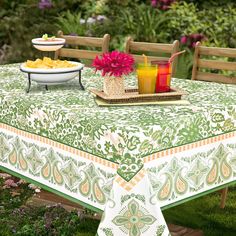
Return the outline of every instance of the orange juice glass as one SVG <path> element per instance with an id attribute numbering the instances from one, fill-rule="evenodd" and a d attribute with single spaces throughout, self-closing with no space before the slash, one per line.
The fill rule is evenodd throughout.
<path id="1" fill-rule="evenodd" d="M 138 83 L 138 88 L 139 94 L 150 94 L 155 93 L 156 82 L 157 74 L 158 70 L 156 65 L 146 64 L 139 64 L 137 69 Z"/>

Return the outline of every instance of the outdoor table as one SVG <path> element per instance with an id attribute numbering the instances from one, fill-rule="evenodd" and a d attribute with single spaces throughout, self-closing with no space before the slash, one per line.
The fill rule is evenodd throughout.
<path id="1" fill-rule="evenodd" d="M 0 169 L 34 183 L 44 188 L 97 211 L 104 211 L 98 231 L 98 236 L 109 235 L 130 235 L 134 236 L 145 235 L 168 235 L 169 233 L 161 211 L 167 208 L 229 185 L 236 182 L 236 86 L 179 79 L 173 79 L 172 84 L 188 93 L 185 98 L 192 104 L 176 106 L 154 106 L 98 107 L 93 96 L 88 88 L 102 88 L 103 79 L 99 73 L 95 74 L 93 69 L 85 68 L 82 73 L 82 79 L 85 86 L 85 91 L 80 90 L 76 80 L 72 80 L 65 85 L 51 86 L 48 91 L 36 84 L 32 84 L 32 89 L 28 95 L 25 91 L 28 82 L 20 71 L 19 64 L 0 66 Z M 135 76 L 131 75 L 126 78 L 127 86 L 137 86 Z"/>

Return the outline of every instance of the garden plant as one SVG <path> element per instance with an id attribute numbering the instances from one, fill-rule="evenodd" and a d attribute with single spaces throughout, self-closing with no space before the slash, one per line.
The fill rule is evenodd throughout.
<path id="1" fill-rule="evenodd" d="M 54 35 L 60 30 L 67 34 L 84 36 L 102 36 L 106 33 L 111 34 L 111 50 L 123 50 L 124 43 L 126 36 L 131 36 L 137 41 L 157 42 L 164 43 L 170 43 L 177 39 L 181 40 L 181 47 L 189 51 L 180 58 L 176 77 L 185 78 L 191 78 L 192 57 L 194 48 L 197 41 L 201 41 L 204 45 L 222 47 L 236 47 L 236 3 L 234 0 L 218 1 L 212 0 L 208 1 L 186 0 L 119 0 L 115 1 L 109 0 L 101 0 L 97 1 L 93 0 L 84 1 L 80 0 L 29 0 L 11 1 L 3 0 L 0 4 L 0 64 L 16 62 L 21 62 L 27 59 L 40 57 L 40 53 L 33 49 L 31 45 L 31 39 L 35 37 L 41 37 L 45 32 Z"/>

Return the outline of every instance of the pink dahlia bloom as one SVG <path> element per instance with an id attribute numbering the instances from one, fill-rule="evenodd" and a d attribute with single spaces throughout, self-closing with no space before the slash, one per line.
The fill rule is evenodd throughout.
<path id="1" fill-rule="evenodd" d="M 102 76 L 109 75 L 107 76 L 121 77 L 122 75 L 126 75 L 132 72 L 134 68 L 134 60 L 132 56 L 128 54 L 121 52 L 115 51 L 111 51 L 113 52 L 105 53 L 101 57 L 97 56 L 94 60 L 93 63 L 93 67 L 97 70 L 95 71 L 99 70 L 102 72 Z"/>
<path id="2" fill-rule="evenodd" d="M 188 40 L 188 37 L 186 36 L 182 36 L 180 41 L 181 41 L 182 44 L 186 44 Z"/>

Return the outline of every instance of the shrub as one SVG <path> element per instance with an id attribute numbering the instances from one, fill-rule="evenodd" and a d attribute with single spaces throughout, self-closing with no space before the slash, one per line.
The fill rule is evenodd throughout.
<path id="1" fill-rule="evenodd" d="M 165 30 L 165 25 L 169 22 L 169 18 L 165 12 L 161 12 L 160 10 L 151 8 L 150 6 L 142 4 L 143 5 L 136 5 L 134 8 L 125 10 L 119 13 L 121 14 L 120 20 L 120 24 L 123 28 L 123 35 L 132 35 L 134 39 L 141 41 L 154 42 L 162 42 L 166 41 L 167 37 L 167 33 Z M 121 23 L 122 20 L 122 25 Z"/>
<path id="2" fill-rule="evenodd" d="M 183 61 L 183 63 L 189 66 L 184 67 L 179 64 L 177 76 L 185 78 L 191 78 L 191 69 L 192 55 L 194 50 L 194 46 L 197 41 L 202 41 L 202 45 L 221 47 L 236 47 L 236 29 L 235 25 L 236 19 L 236 12 L 235 3 L 229 3 L 223 6 L 219 5 L 216 7 L 212 6 L 212 7 L 208 9 L 202 8 L 198 8 L 199 4 L 189 3 L 181 1 L 182 2 L 176 2 L 172 4 L 170 9 L 167 13 L 170 20 L 167 28 L 169 39 L 174 38 L 181 39 L 182 43 L 181 47 L 188 47 L 188 55 L 186 54 L 181 56 L 179 61 Z M 200 5 L 201 7 L 204 5 Z"/>
<path id="3" fill-rule="evenodd" d="M 72 14 L 69 10 L 64 13 L 60 15 L 57 19 L 58 23 L 56 24 L 57 28 L 61 30 L 66 34 L 77 34 L 81 36 L 85 35 L 86 25 L 85 25 L 81 16 L 81 12 L 76 13 Z"/>

